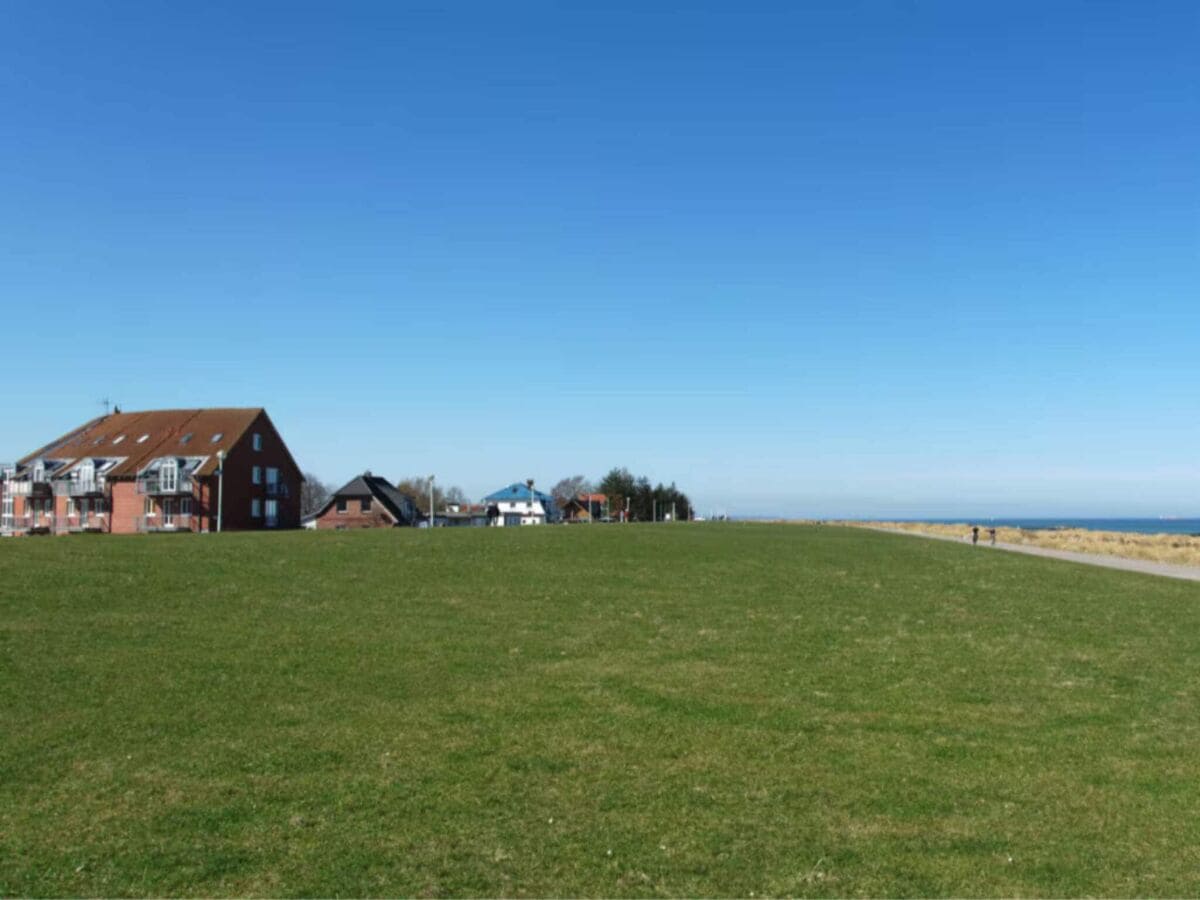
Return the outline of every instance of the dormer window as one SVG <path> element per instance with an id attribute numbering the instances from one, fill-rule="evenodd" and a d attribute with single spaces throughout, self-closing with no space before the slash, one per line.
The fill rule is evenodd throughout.
<path id="1" fill-rule="evenodd" d="M 211 439 L 211 443 L 217 443 L 221 441 L 223 437 L 223 433 L 219 432 L 214 434 Z"/>
<path id="2" fill-rule="evenodd" d="M 141 435 L 136 442 L 140 444 L 145 442 L 149 437 L 149 433 Z"/>
<path id="3" fill-rule="evenodd" d="M 180 442 L 181 445 L 184 445 L 190 442 L 193 436 L 193 433 L 187 433 L 181 437 Z"/>
<path id="4" fill-rule="evenodd" d="M 95 483 L 95 466 L 93 461 L 89 460 L 81 464 L 77 470 L 77 479 L 80 487 L 91 488 Z"/>
<path id="5" fill-rule="evenodd" d="M 173 492 L 177 490 L 178 482 L 178 462 L 172 458 L 163 462 L 160 468 L 159 475 L 160 490 L 163 492 Z"/>
<path id="6" fill-rule="evenodd" d="M 34 464 L 32 474 L 32 480 L 35 482 L 41 482 L 45 481 L 45 469 L 44 465 L 40 460 Z"/>
<path id="7" fill-rule="evenodd" d="M 126 437 L 123 433 L 115 438 L 112 442 L 114 446 L 121 443 Z"/>

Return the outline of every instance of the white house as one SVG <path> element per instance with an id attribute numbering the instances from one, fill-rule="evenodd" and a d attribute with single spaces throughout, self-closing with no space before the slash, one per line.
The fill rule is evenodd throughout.
<path id="1" fill-rule="evenodd" d="M 560 512 L 553 498 L 548 495 L 533 489 L 532 484 L 522 483 L 514 483 L 489 495 L 485 499 L 488 509 L 490 524 L 498 526 L 536 525 L 557 522 L 560 517 Z"/>

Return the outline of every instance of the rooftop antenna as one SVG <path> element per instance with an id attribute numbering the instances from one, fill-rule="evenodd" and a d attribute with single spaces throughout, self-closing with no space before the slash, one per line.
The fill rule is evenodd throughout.
<path id="1" fill-rule="evenodd" d="M 111 401 L 108 397 L 104 397 L 102 400 L 98 401 L 104 408 L 106 416 L 110 414 Z"/>

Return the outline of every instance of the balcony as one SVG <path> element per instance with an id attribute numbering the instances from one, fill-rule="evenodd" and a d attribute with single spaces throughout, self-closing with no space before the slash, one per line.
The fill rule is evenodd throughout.
<path id="1" fill-rule="evenodd" d="M 266 493 L 268 497 L 287 497 L 291 495 L 286 484 L 280 481 L 266 483 Z"/>
<path id="2" fill-rule="evenodd" d="M 55 493 L 61 496 L 78 497 L 101 496 L 105 495 L 105 480 L 102 476 L 93 479 L 85 480 L 70 479 L 54 482 Z"/>
<path id="3" fill-rule="evenodd" d="M 168 515 L 159 515 L 137 518 L 137 531 L 143 533 L 164 533 L 187 532 L 192 531 L 193 514 L 176 513 Z"/>
<path id="4" fill-rule="evenodd" d="M 136 483 L 138 494 L 155 495 L 192 495 L 194 484 L 191 476 L 182 474 L 172 477 L 162 478 L 161 473 L 155 472 L 139 476 Z"/>
<path id="5" fill-rule="evenodd" d="M 50 481 L 43 476 L 43 480 L 37 481 L 19 478 L 8 482 L 8 490 L 11 496 L 20 496 L 38 498 L 47 498 L 53 496 L 53 489 Z"/>
<path id="6" fill-rule="evenodd" d="M 7 534 L 48 534 L 53 532 L 54 528 L 55 517 L 51 514 L 33 514 L 17 515 L 10 517 L 4 517 L 0 522 L 0 533 Z"/>
<path id="7" fill-rule="evenodd" d="M 65 530 L 70 533 L 107 532 L 109 528 L 107 515 L 103 513 L 91 513 L 85 516 L 75 512 L 64 517 L 59 517 L 59 531 Z"/>

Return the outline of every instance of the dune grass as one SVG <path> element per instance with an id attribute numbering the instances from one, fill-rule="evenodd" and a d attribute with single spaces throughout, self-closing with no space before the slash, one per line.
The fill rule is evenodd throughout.
<path id="1" fill-rule="evenodd" d="M 0 541 L 0 895 L 740 895 L 1193 895 L 1200 883 L 1200 585 L 845 528 L 701 525 L 34 539 Z"/>
<path id="2" fill-rule="evenodd" d="M 1030 529 L 1002 526 L 996 528 L 997 540 L 1001 542 L 1077 552 L 1105 555 L 1200 567 L 1200 537 L 1184 534 L 1147 534 L 1075 528 L 1047 529 Z M 887 528 L 968 540 L 973 523 L 950 524 L 919 522 L 844 522 L 858 527 Z M 986 523 L 981 525 L 981 543 L 988 540 Z"/>

